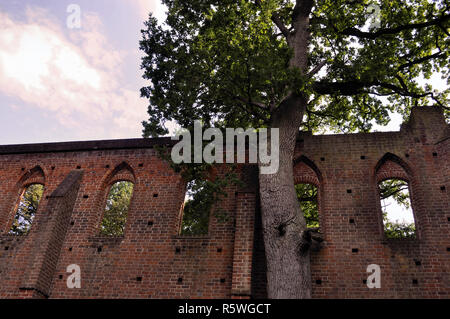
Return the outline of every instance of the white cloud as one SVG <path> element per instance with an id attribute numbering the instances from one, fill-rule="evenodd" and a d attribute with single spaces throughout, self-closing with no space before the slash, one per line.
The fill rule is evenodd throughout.
<path id="1" fill-rule="evenodd" d="M 143 21 L 148 19 L 148 14 L 151 12 L 157 18 L 160 23 L 165 19 L 166 6 L 161 3 L 161 0 L 132 0 L 132 3 L 135 5 L 140 17 Z M 129 0 L 126 1 L 129 2 Z"/>
<path id="2" fill-rule="evenodd" d="M 122 83 L 121 71 L 126 65 L 125 57 L 127 53 L 116 50 L 110 46 L 104 35 L 101 21 L 97 15 L 89 13 L 83 15 L 83 29 L 73 30 L 66 36 L 60 26 L 45 10 L 33 7 L 27 9 L 25 22 L 17 21 L 5 13 L 0 12 L 0 86 L 0 94 L 15 97 L 30 105 L 52 112 L 59 123 L 72 130 L 79 130 L 76 138 L 88 139 L 139 136 L 141 131 L 140 122 L 146 118 L 147 101 L 139 98 L 138 88 L 130 88 Z"/>

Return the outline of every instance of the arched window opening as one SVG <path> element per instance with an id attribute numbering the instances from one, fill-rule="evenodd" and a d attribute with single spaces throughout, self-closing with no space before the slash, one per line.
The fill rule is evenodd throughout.
<path id="1" fill-rule="evenodd" d="M 211 208 L 214 201 L 214 197 L 211 193 L 211 188 L 207 180 L 192 180 L 187 185 L 186 192 L 182 209 L 182 218 L 180 234 L 183 235 L 207 235 L 209 226 L 209 217 Z"/>
<path id="2" fill-rule="evenodd" d="M 382 181 L 378 184 L 379 188 L 380 198 L 383 217 L 384 231 L 387 238 L 416 238 L 416 230 L 413 211 L 412 210 L 409 191 L 409 186 L 406 181 L 399 179 L 389 179 Z"/>
<path id="3" fill-rule="evenodd" d="M 114 183 L 111 187 L 106 201 L 106 205 L 100 229 L 100 234 L 107 236 L 123 236 L 126 222 L 131 199 L 133 193 L 134 183 L 127 181 L 119 181 Z"/>
<path id="4" fill-rule="evenodd" d="M 315 185 L 311 184 L 296 184 L 295 186 L 297 197 L 299 201 L 300 206 L 305 218 L 306 222 L 308 228 L 319 228 L 319 220 L 318 197 L 318 189 Z"/>
<path id="5" fill-rule="evenodd" d="M 23 190 L 13 223 L 9 232 L 10 234 L 19 235 L 25 235 L 29 233 L 33 221 L 38 208 L 39 203 L 42 197 L 44 190 L 44 185 L 40 184 L 31 184 Z"/>

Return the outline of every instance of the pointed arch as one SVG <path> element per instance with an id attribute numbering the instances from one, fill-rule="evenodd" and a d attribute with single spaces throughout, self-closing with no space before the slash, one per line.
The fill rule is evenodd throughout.
<path id="1" fill-rule="evenodd" d="M 322 181 L 322 175 L 315 163 L 305 156 L 302 155 L 293 160 L 294 172 L 294 184 L 303 183 L 309 183 L 313 184 L 318 187 Z"/>
<path id="2" fill-rule="evenodd" d="M 379 216 L 384 238 L 415 238 L 418 234 L 418 227 L 417 218 L 414 207 L 416 206 L 414 198 L 414 178 L 411 168 L 406 162 L 396 155 L 388 152 L 379 160 L 374 169 L 377 188 L 379 199 Z M 401 215 L 402 221 L 397 222 Z"/>
<path id="3" fill-rule="evenodd" d="M 14 196 L 16 197 L 14 207 L 9 215 L 7 225 L 9 233 L 16 235 L 25 235 L 30 231 L 34 218 L 38 210 L 38 207 L 44 193 L 46 180 L 44 170 L 38 165 L 37 165 L 26 172 L 21 176 L 16 184 L 16 188 Z"/>
<path id="4" fill-rule="evenodd" d="M 301 155 L 295 159 L 293 163 L 295 191 L 308 228 L 313 228 L 322 232 L 324 227 L 320 228 L 323 224 L 321 210 L 321 206 L 320 202 L 322 197 L 322 175 L 315 163 L 305 156 Z"/>
<path id="5" fill-rule="evenodd" d="M 123 161 L 117 165 L 110 171 L 106 174 L 101 183 L 95 206 L 99 213 L 96 218 L 95 226 L 93 230 L 95 234 L 99 232 L 102 236 L 108 233 L 113 236 L 122 236 L 124 233 L 129 208 L 130 208 L 136 177 L 133 169 L 127 162 Z M 121 193 L 119 197 L 123 197 L 127 200 L 123 207 L 119 209 L 120 214 L 116 216 L 112 215 L 108 215 L 108 212 L 117 211 L 118 207 L 112 207 L 109 199 L 113 193 L 117 195 L 119 191 Z M 118 187 L 121 185 L 125 187 Z"/>
<path id="6" fill-rule="evenodd" d="M 130 165 L 127 162 L 123 161 L 108 173 L 106 175 L 103 180 L 102 184 L 102 188 L 107 187 L 117 181 L 128 181 L 134 183 L 136 179 L 134 171 Z"/>
<path id="7" fill-rule="evenodd" d="M 36 166 L 29 170 L 24 174 L 22 176 L 17 183 L 17 187 L 21 189 L 29 185 L 34 184 L 40 184 L 45 185 L 45 174 L 43 169 L 38 165 L 36 165 Z"/>
<path id="8" fill-rule="evenodd" d="M 410 183 L 412 176 L 412 171 L 408 164 L 396 155 L 388 152 L 379 160 L 375 167 L 375 171 L 376 181 L 378 183 L 386 179 L 395 178 L 403 180 Z"/>

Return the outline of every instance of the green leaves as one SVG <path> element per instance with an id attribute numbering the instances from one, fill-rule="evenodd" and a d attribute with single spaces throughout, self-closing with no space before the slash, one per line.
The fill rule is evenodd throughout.
<path id="1" fill-rule="evenodd" d="M 183 209 L 183 215 L 180 235 L 208 235 L 209 220 L 212 212 L 219 222 L 227 221 L 229 217 L 229 212 L 217 209 L 213 212 L 213 207 L 227 196 L 226 187 L 232 184 L 237 185 L 242 184 L 237 177 L 233 167 L 227 167 L 230 169 L 224 174 L 213 176 L 211 170 L 203 169 L 194 171 L 189 171 L 188 165 L 183 174 L 188 181 L 186 189 L 186 196 Z"/>
<path id="2" fill-rule="evenodd" d="M 164 125 L 166 121 L 174 121 L 182 127 L 189 128 L 194 120 L 202 119 L 207 126 L 229 126 L 254 127 L 270 125 L 272 115 L 289 92 L 310 96 L 308 116 L 304 125 L 309 130 L 320 131 L 325 127 L 340 131 L 369 131 L 373 123 L 385 124 L 389 121 L 388 110 L 408 116 L 411 106 L 436 104 L 444 108 L 448 101 L 448 90 L 437 91 L 427 86 L 419 78 L 429 79 L 433 73 L 440 72 L 448 78 L 450 11 L 445 1 L 412 0 L 407 2 L 386 0 L 374 1 L 316 0 L 310 15 L 310 39 L 302 42 L 288 41 L 277 25 L 282 25 L 292 37 L 297 31 L 293 22 L 295 15 L 294 1 L 280 0 L 250 1 L 243 0 L 205 1 L 195 0 L 191 1 L 165 0 L 169 13 L 164 26 L 158 26 L 155 18 L 147 20 L 140 47 L 145 53 L 142 63 L 144 78 L 149 80 L 149 85 L 141 89 L 141 95 L 149 99 L 149 120 L 144 122 L 144 136 L 157 136 L 168 132 Z M 299 46 L 308 47 L 309 70 L 326 61 L 325 67 L 311 79 L 299 76 L 299 71 L 288 66 L 293 53 Z"/>
<path id="3" fill-rule="evenodd" d="M 293 83 L 293 73 L 287 67 L 291 52 L 284 40 L 276 35 L 277 31 L 271 21 L 271 13 L 279 1 L 263 1 L 263 11 L 252 2 L 243 1 L 202 1 L 202 4 L 195 2 L 169 1 L 169 14 L 166 31 L 157 25 L 154 20 L 149 21 L 141 42 L 141 48 L 146 54 L 142 66 L 145 70 L 145 77 L 153 84 L 141 90 L 142 95 L 150 99 L 149 113 L 150 120 L 144 123 L 144 136 L 153 136 L 164 132 L 161 119 L 174 120 L 183 127 L 189 127 L 195 119 L 202 119 L 207 126 L 217 123 L 238 123 L 243 127 L 260 126 L 269 120 L 269 105 L 277 105 Z M 262 106 L 257 108 L 256 103 Z"/>
<path id="4" fill-rule="evenodd" d="M 16 235 L 25 235 L 30 231 L 31 225 L 35 216 L 40 201 L 44 190 L 44 186 L 40 184 L 32 184 L 27 187 L 24 191 L 21 197 L 15 217 L 9 233 Z"/>
<path id="5" fill-rule="evenodd" d="M 328 60 L 327 71 L 320 76 L 320 81 L 327 83 L 339 82 L 349 84 L 346 89 L 334 90 L 316 92 L 323 97 L 315 106 L 310 105 L 310 111 L 327 111 L 342 121 L 338 121 L 329 116 L 319 124 L 339 129 L 345 116 L 366 117 L 366 121 L 345 121 L 346 131 L 368 131 L 367 120 L 374 120 L 383 124 L 389 119 L 386 112 L 371 112 L 367 115 L 367 105 L 401 113 L 407 116 L 412 106 L 436 104 L 444 108 L 448 101 L 448 92 L 435 92 L 432 88 L 425 85 L 421 78 L 429 79 L 433 73 L 440 72 L 448 77 L 449 35 L 449 8 L 444 1 L 429 1 L 423 0 L 407 1 L 338 1 L 318 0 L 312 15 L 312 34 L 310 60 L 316 62 L 322 60 Z M 370 24 L 370 17 L 369 6 L 379 8 L 378 28 Z M 314 126 L 316 121 L 309 125 Z"/>
<path id="6" fill-rule="evenodd" d="M 389 179 L 379 183 L 380 198 L 383 204 L 385 199 L 393 199 L 399 206 L 410 210 L 411 206 L 408 183 L 399 179 Z M 414 238 L 416 229 L 414 223 L 401 222 L 390 220 L 386 207 L 382 207 L 383 211 L 383 217 L 384 231 L 387 238 Z"/>
<path id="7" fill-rule="evenodd" d="M 111 236 L 121 236 L 124 234 L 124 230 L 127 218 L 127 215 L 133 191 L 134 184 L 132 182 L 124 181 L 120 181 L 113 184 L 111 187 L 107 198 L 105 210 L 100 230 L 100 235 Z"/>
<path id="8" fill-rule="evenodd" d="M 305 218 L 306 224 L 308 228 L 319 228 L 319 220 L 318 199 L 317 194 L 318 196 L 318 190 L 316 186 L 311 184 L 296 184 L 295 187 L 300 206 Z"/>

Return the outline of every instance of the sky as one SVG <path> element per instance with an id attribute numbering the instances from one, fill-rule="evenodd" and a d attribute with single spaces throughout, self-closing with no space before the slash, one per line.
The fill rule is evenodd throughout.
<path id="1" fill-rule="evenodd" d="M 139 49 L 140 31 L 150 12 L 162 23 L 167 9 L 157 0 L 0 0 L 0 145 L 13 144 L 128 138 L 142 137 L 142 121 L 147 119 L 148 100 L 140 97 L 140 88 L 150 84 L 143 81 L 140 66 L 142 54 Z M 382 127 L 375 125 L 374 131 L 398 131 L 402 121 L 401 116 L 393 114 L 389 126 Z M 73 27 L 73 4 L 79 9 L 80 27 Z"/>
<path id="2" fill-rule="evenodd" d="M 141 77 L 139 44 L 143 23 L 151 11 L 160 21 L 165 15 L 165 9 L 158 0 L 72 0 L 68 1 L 42 0 L 0 0 L 0 145 L 13 144 L 141 137 L 142 121 L 148 118 L 146 113 L 148 101 L 140 96 L 139 89 L 147 84 Z M 77 5 L 80 10 L 80 28 L 74 27 L 71 4 Z"/>
<path id="3" fill-rule="evenodd" d="M 142 137 L 142 121 L 147 119 L 148 100 L 140 97 L 139 88 L 150 84 L 143 81 L 140 60 L 142 54 L 139 50 L 140 31 L 150 11 L 161 23 L 165 16 L 165 7 L 157 0 L 0 0 L 0 145 L 33 143 L 128 138 Z M 391 123 L 385 127 L 374 126 L 377 131 L 398 131 L 402 121 L 400 116 L 393 114 Z M 400 211 L 393 202 L 390 207 L 395 211 Z M 72 19 L 79 10 L 79 20 Z M 442 83 L 438 78 L 436 84 L 442 88 Z"/>

